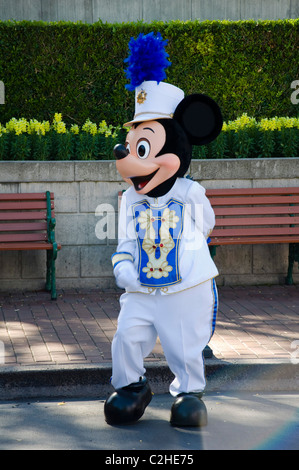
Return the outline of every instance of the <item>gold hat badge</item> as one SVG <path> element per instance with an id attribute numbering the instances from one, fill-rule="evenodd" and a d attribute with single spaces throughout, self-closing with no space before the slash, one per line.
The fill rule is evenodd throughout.
<path id="1" fill-rule="evenodd" d="M 137 103 L 140 104 L 144 103 L 146 101 L 147 93 L 142 89 L 138 94 L 136 100 L 137 98 Z"/>

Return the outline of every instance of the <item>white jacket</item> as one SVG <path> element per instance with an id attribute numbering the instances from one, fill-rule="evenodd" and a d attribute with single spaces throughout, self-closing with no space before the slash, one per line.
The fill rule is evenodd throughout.
<path id="1" fill-rule="evenodd" d="M 132 186 L 123 194 L 119 218 L 118 241 L 117 252 L 112 255 L 112 262 L 117 284 L 128 292 L 138 292 L 152 295 L 158 287 L 162 294 L 169 294 L 190 288 L 215 277 L 219 274 L 217 269 L 210 255 L 207 240 L 215 225 L 215 215 L 209 201 L 205 195 L 205 189 L 198 183 L 186 178 L 178 178 L 174 185 L 168 193 L 158 198 L 152 198 L 145 195 L 138 195 Z"/>

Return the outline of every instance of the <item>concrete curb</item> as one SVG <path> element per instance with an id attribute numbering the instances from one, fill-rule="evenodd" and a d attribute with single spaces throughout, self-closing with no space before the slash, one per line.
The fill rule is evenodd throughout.
<path id="1" fill-rule="evenodd" d="M 111 364 L 101 364 L 85 365 L 61 366 L 3 367 L 0 373 L 0 401 L 8 400 L 36 398 L 89 398 L 104 399 L 114 390 L 110 384 Z M 298 392 L 299 386 L 299 364 L 294 364 L 286 360 L 238 360 L 230 362 L 214 359 L 205 360 L 207 384 L 206 392 L 213 391 L 225 392 L 229 391 L 280 392 Z M 166 362 L 146 362 L 147 376 L 153 392 L 157 394 L 166 393 L 173 376 Z"/>

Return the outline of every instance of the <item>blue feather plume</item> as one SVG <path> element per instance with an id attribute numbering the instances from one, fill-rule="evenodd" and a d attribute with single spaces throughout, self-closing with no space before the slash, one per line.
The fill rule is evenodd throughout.
<path id="1" fill-rule="evenodd" d="M 165 69 L 171 65 L 171 63 L 167 58 L 170 56 L 165 52 L 165 47 L 168 41 L 163 39 L 160 33 L 155 36 L 153 31 L 152 33 L 146 34 L 140 33 L 136 39 L 132 38 L 129 43 L 130 56 L 123 61 L 128 64 L 128 68 L 126 70 L 126 77 L 130 80 L 130 84 L 126 85 L 127 90 L 133 91 L 144 81 L 152 80 L 159 82 L 166 78 Z"/>

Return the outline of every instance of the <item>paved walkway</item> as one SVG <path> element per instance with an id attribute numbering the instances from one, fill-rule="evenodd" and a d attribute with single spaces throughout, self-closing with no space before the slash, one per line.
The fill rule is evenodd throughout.
<path id="1" fill-rule="evenodd" d="M 113 292 L 102 293 L 94 290 L 72 290 L 58 292 L 58 301 L 51 301 L 49 294 L 45 292 L 27 292 L 15 294 L 0 294 L 0 364 L 7 366 L 62 365 L 111 364 L 111 341 L 115 333 L 119 308 L 119 293 Z M 267 286 L 251 287 L 219 287 L 220 305 L 215 333 L 210 343 L 216 358 L 231 361 L 238 359 L 283 360 L 299 359 L 299 286 Z M 158 341 L 152 353 L 146 360 L 153 362 L 165 360 L 161 346 Z M 6 356 L 3 360 L 3 350 Z"/>

